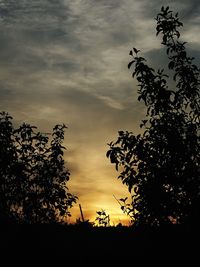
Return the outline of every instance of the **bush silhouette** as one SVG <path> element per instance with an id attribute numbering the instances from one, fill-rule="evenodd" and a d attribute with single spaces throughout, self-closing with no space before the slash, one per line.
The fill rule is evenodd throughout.
<path id="1" fill-rule="evenodd" d="M 139 56 L 140 51 L 135 48 L 129 52 L 132 60 L 128 65 L 129 69 L 133 67 L 133 76 L 138 80 L 138 100 L 143 101 L 146 107 L 147 111 L 145 120 L 142 120 L 140 127 L 144 129 L 142 134 L 135 135 L 131 132 L 125 131 L 119 131 L 119 135 L 117 141 L 109 143 L 110 148 L 107 154 L 111 162 L 115 164 L 117 171 L 119 167 L 121 172 L 118 178 L 128 186 L 129 190 L 133 195 L 133 200 L 134 220 L 136 225 L 162 225 L 174 223 L 183 224 L 198 223 L 200 219 L 200 140 L 199 132 L 200 128 L 200 91 L 199 87 L 200 81 L 199 77 L 200 71 L 198 67 L 194 64 L 194 58 L 188 56 L 185 45 L 187 44 L 179 40 L 180 37 L 179 28 L 184 25 L 179 21 L 178 13 L 174 14 L 168 7 L 162 7 L 160 13 L 156 16 L 157 25 L 156 29 L 158 34 L 162 34 L 162 43 L 166 48 L 166 53 L 169 60 L 168 69 L 174 72 L 173 79 L 173 85 L 167 85 L 167 80 L 169 77 L 162 68 L 157 71 L 147 65 L 145 58 Z"/>
<path id="2" fill-rule="evenodd" d="M 69 209 L 78 198 L 69 192 L 66 184 L 69 179 L 70 173 L 65 167 L 63 157 L 63 150 L 65 149 L 62 145 L 64 137 L 64 133 L 65 125 L 56 125 L 52 130 L 51 141 L 47 135 L 36 131 L 36 127 L 28 124 L 24 123 L 18 128 L 14 128 L 12 122 L 12 118 L 7 112 L 1 112 L 0 115 L 0 200 L 0 221 L 13 220 L 18 222 L 35 223 L 50 223 L 64 220 L 66 216 L 70 215 Z"/>

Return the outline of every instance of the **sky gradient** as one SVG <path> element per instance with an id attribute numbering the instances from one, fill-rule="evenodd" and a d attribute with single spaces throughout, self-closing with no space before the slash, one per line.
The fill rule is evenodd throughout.
<path id="1" fill-rule="evenodd" d="M 190 54 L 196 58 L 196 63 L 199 64 L 200 46 L 199 26 L 200 22 L 200 2 L 196 0 L 165 1 L 160 0 L 19 0 L 0 1 L 0 110 L 9 111 L 18 125 L 24 121 L 37 126 L 40 131 L 46 132 L 51 130 L 55 124 L 64 123 L 68 126 L 65 137 L 65 145 L 67 149 L 65 156 L 66 163 L 71 173 L 69 185 L 69 189 L 79 197 L 79 202 L 82 206 L 85 217 L 91 221 L 95 219 L 97 210 L 104 209 L 110 214 L 111 222 L 117 223 L 126 219 L 113 195 L 118 198 L 130 195 L 127 189 L 117 178 L 117 173 L 105 155 L 108 148 L 107 143 L 116 139 L 118 130 L 128 130 L 138 133 L 140 120 L 145 117 L 145 110 L 143 105 L 137 102 L 137 82 L 131 78 L 131 72 L 126 68 L 129 61 L 129 51 L 133 46 L 140 49 L 152 67 L 165 67 L 166 58 L 159 39 L 155 34 L 155 17 L 162 5 L 168 5 L 176 12 L 178 11 L 183 22 L 182 39 L 188 41 L 187 47 Z M 81 216 L 77 204 L 72 210 L 72 221 Z"/>

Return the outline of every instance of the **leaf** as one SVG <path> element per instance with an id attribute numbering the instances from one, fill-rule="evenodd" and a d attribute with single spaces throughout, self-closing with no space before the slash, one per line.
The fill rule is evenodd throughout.
<path id="1" fill-rule="evenodd" d="M 131 194 L 131 192 L 133 185 L 132 184 L 128 184 L 128 190 Z"/>
<path id="2" fill-rule="evenodd" d="M 112 153 L 110 155 L 110 159 L 111 163 L 117 163 L 117 160 L 115 155 L 112 150 Z"/>
<path id="3" fill-rule="evenodd" d="M 142 120 L 143 124 L 145 125 L 148 121 L 149 120 Z"/>
<path id="4" fill-rule="evenodd" d="M 133 61 L 129 62 L 128 67 L 129 70 L 131 66 L 135 61 L 134 59 Z"/>
<path id="5" fill-rule="evenodd" d="M 176 62 L 173 61 L 169 62 L 168 67 L 169 69 L 173 69 L 175 65 L 175 63 Z"/>
<path id="6" fill-rule="evenodd" d="M 167 55 L 168 55 L 170 51 L 170 47 L 168 47 L 167 50 Z"/>
<path id="7" fill-rule="evenodd" d="M 138 50 L 135 48 L 133 48 L 133 51 L 137 54 L 139 52 L 141 51 L 139 50 Z"/>
<path id="8" fill-rule="evenodd" d="M 110 155 L 112 151 L 112 150 L 108 150 L 106 154 L 106 156 L 108 159 Z"/>
<path id="9" fill-rule="evenodd" d="M 167 35 L 164 35 L 163 38 L 163 44 L 166 44 L 167 40 Z"/>
<path id="10" fill-rule="evenodd" d="M 119 136 L 123 136 L 124 135 L 124 131 L 118 131 Z"/>
<path id="11" fill-rule="evenodd" d="M 132 73 L 132 74 L 133 79 L 136 73 L 136 71 Z"/>
<path id="12" fill-rule="evenodd" d="M 115 168 L 116 167 L 117 172 L 118 170 L 118 165 L 119 165 L 117 161 Z"/>

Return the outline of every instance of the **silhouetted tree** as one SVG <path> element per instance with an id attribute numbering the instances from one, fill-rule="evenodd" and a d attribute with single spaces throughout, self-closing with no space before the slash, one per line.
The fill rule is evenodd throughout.
<path id="1" fill-rule="evenodd" d="M 65 149 L 62 145 L 64 137 L 64 133 L 65 125 L 58 125 L 54 126 L 51 141 L 47 135 L 35 131 L 37 127 L 24 123 L 20 127 L 15 129 L 12 123 L 12 117 L 2 111 L 0 114 L 0 219 L 7 218 L 29 223 L 46 223 L 55 222 L 59 220 L 64 220 L 65 216 L 70 216 L 69 208 L 75 203 L 77 197 L 69 193 L 66 183 L 69 179 L 70 173 L 65 167 L 63 156 L 63 149 Z"/>
<path id="2" fill-rule="evenodd" d="M 128 69 L 134 66 L 133 76 L 138 80 L 138 100 L 143 101 L 147 109 L 146 119 L 142 121 L 140 127 L 145 129 L 142 134 L 135 135 L 130 132 L 119 131 L 118 141 L 109 143 L 110 149 L 106 154 L 116 166 L 116 170 L 120 167 L 121 172 L 118 178 L 125 184 L 134 195 L 133 200 L 134 217 L 136 225 L 161 225 L 175 222 L 179 223 L 200 222 L 200 138 L 199 134 L 200 126 L 200 91 L 199 87 L 200 83 L 200 70 L 194 63 L 194 58 L 188 56 L 185 47 L 186 43 L 179 40 L 180 34 L 178 30 L 183 24 L 179 20 L 178 14 L 173 14 L 168 7 L 162 7 L 161 12 L 156 16 L 157 26 L 157 35 L 162 33 L 162 43 L 166 48 L 166 53 L 169 60 L 168 69 L 174 72 L 173 78 L 174 82 L 168 88 L 167 81 L 168 75 L 165 74 L 163 69 L 156 71 L 147 65 L 145 58 L 138 55 L 140 51 L 135 48 L 129 52 L 133 59 L 128 65 Z"/>

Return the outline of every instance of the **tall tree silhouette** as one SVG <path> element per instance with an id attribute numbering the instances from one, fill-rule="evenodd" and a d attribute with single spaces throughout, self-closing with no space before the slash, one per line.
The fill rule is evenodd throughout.
<path id="1" fill-rule="evenodd" d="M 168 87 L 167 83 L 168 75 L 165 74 L 163 69 L 156 71 L 147 65 L 145 58 L 138 55 L 140 51 L 135 48 L 129 52 L 133 60 L 128 65 L 129 69 L 133 67 L 133 76 L 138 80 L 138 100 L 143 101 L 147 109 L 146 117 L 139 126 L 144 129 L 143 134 L 135 135 L 131 132 L 119 131 L 118 141 L 109 143 L 110 148 L 107 155 L 116 166 L 116 170 L 120 167 L 121 172 L 118 178 L 128 186 L 130 192 L 134 195 L 133 200 L 133 205 L 134 217 L 136 225 L 161 225 L 174 222 L 181 223 L 196 223 L 200 221 L 200 106 L 200 91 L 199 87 L 200 83 L 200 70 L 194 63 L 194 58 L 188 56 L 185 47 L 186 43 L 179 40 L 180 37 L 179 28 L 184 25 L 179 21 L 178 13 L 174 14 L 168 7 L 162 7 L 160 13 L 156 16 L 157 25 L 156 29 L 158 34 L 162 34 L 162 43 L 166 48 L 166 53 L 169 60 L 168 69 L 174 71 L 173 80 L 173 85 L 175 88 Z"/>
<path id="2" fill-rule="evenodd" d="M 69 179 L 70 173 L 65 167 L 63 156 L 63 149 L 65 149 L 62 145 L 64 137 L 64 133 L 65 125 L 57 125 L 53 128 L 53 132 L 50 140 L 48 136 L 36 131 L 36 127 L 23 123 L 20 127 L 15 129 L 12 123 L 12 118 L 8 113 L 0 112 L 0 220 L 4 218 L 30 223 L 48 223 L 55 222 L 59 220 L 64 220 L 65 216 L 70 215 L 69 209 L 78 198 L 69 192 L 66 184 Z"/>

